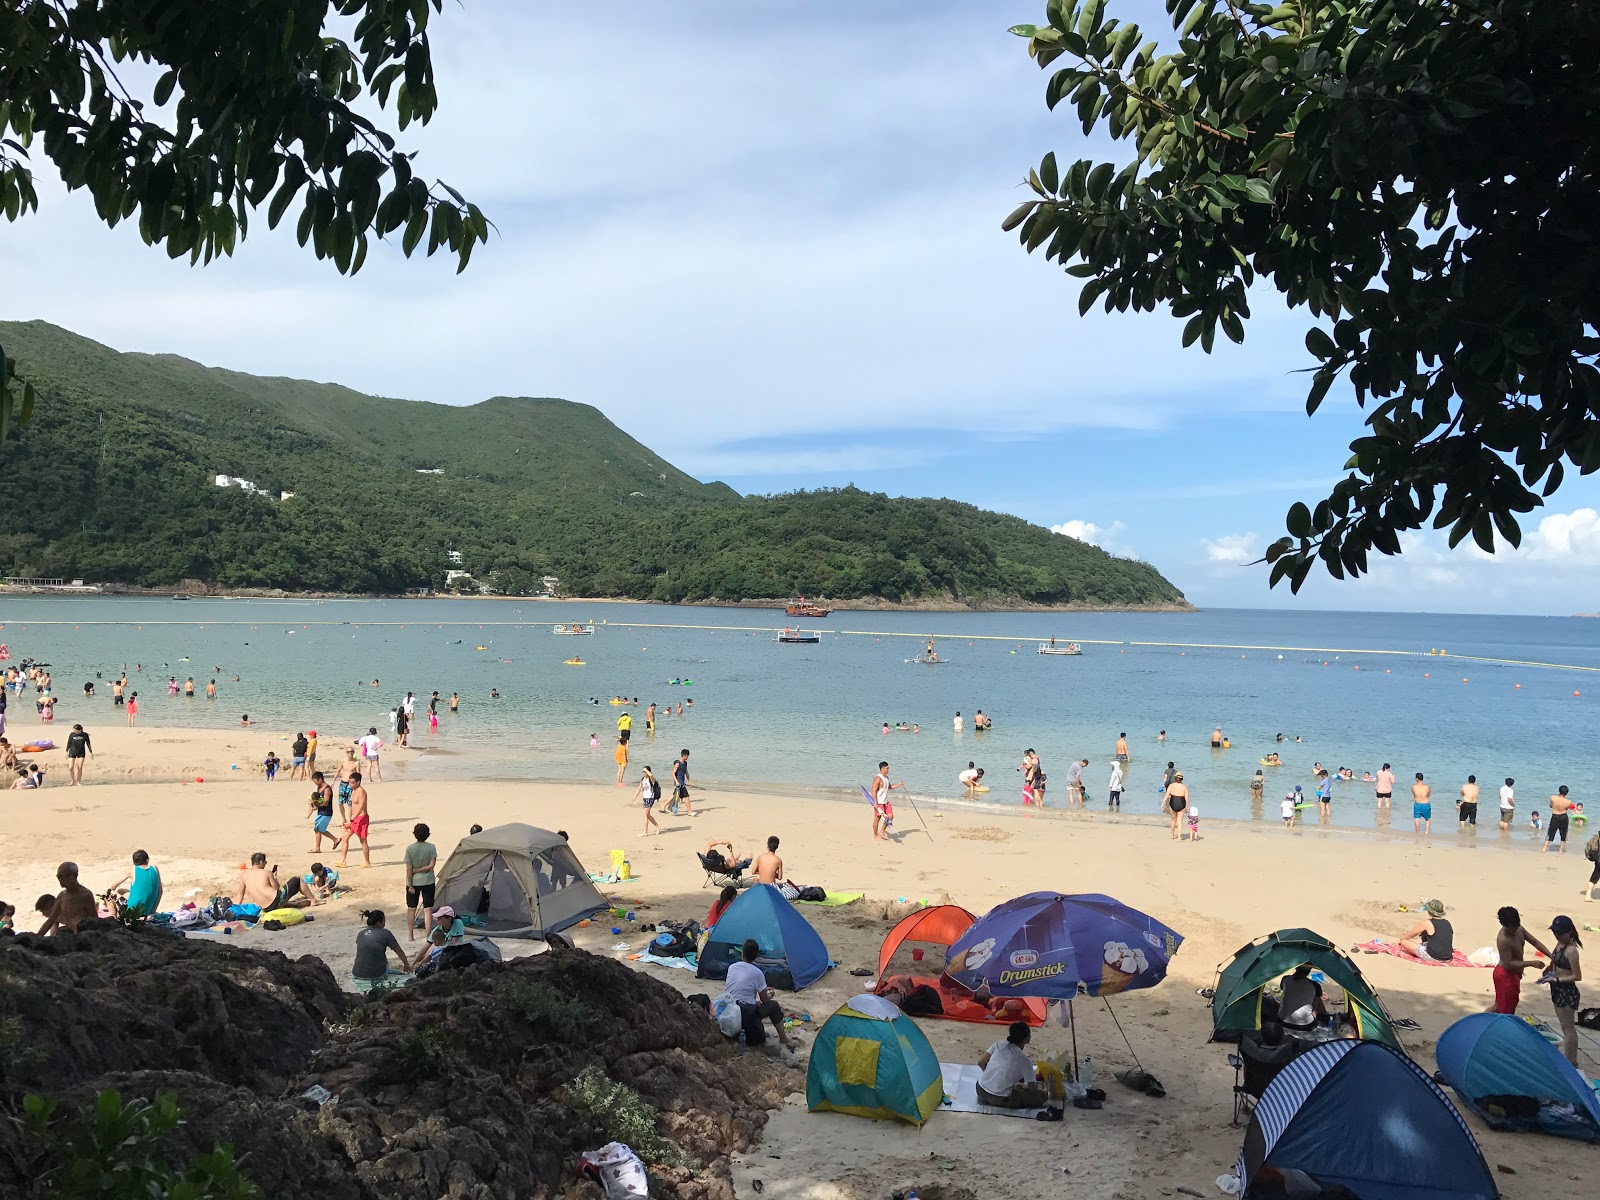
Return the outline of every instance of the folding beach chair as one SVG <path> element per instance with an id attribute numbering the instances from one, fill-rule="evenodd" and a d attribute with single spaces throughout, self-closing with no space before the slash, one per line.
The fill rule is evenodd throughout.
<path id="1" fill-rule="evenodd" d="M 1231 1053 L 1227 1056 L 1229 1064 L 1235 1068 L 1236 1078 L 1233 1090 L 1233 1125 L 1238 1126 L 1246 1113 L 1250 1112 L 1274 1077 L 1299 1054 L 1302 1047 L 1286 1036 L 1278 1046 L 1269 1046 L 1260 1041 L 1258 1034 L 1247 1032 L 1239 1041 L 1237 1054 Z"/>
<path id="2" fill-rule="evenodd" d="M 696 856 L 706 873 L 702 887 L 714 885 L 719 887 L 728 885 L 741 886 L 741 878 L 744 869 L 744 865 L 735 865 L 731 871 L 727 867 L 725 860 L 719 855 L 714 859 L 704 853 L 696 852 Z"/>

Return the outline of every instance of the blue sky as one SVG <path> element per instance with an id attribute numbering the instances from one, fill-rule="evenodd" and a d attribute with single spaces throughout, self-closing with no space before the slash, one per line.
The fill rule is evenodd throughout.
<path id="1" fill-rule="evenodd" d="M 397 248 L 376 248 L 359 278 L 345 280 L 260 224 L 235 259 L 195 270 L 144 247 L 132 230 L 104 231 L 86 200 L 41 177 L 42 213 L 0 233 L 0 271 L 15 284 L 0 295 L 0 316 L 47 318 L 119 348 L 170 351 L 234 369 L 335 381 L 369 392 L 465 404 L 496 394 L 555 395 L 590 403 L 690 473 L 760 492 L 850 483 L 891 493 L 951 496 L 1065 530 L 1156 564 L 1198 604 L 1564 613 L 1600 608 L 1600 484 L 1577 480 L 1556 497 L 1517 555 L 1448 554 L 1434 533 L 1412 536 L 1407 555 L 1354 586 L 1317 578 L 1298 599 L 1266 589 L 1264 570 L 1243 565 L 1277 535 L 1290 502 L 1318 499 L 1337 477 L 1361 418 L 1351 401 L 1331 399 L 1314 420 L 1304 415 L 1304 318 L 1259 295 L 1246 344 L 1207 356 L 1180 348 L 1181 323 L 1161 314 L 1077 316 L 1075 282 L 998 230 L 1028 169 L 1050 148 L 1064 161 L 1122 153 L 1043 105 L 1044 78 L 1006 26 L 1042 19 L 1042 0 L 1011 3 L 701 0 L 629 6 L 597 20 L 593 6 L 476 0 L 435 17 L 433 41 L 444 109 L 428 128 L 404 135 L 423 173 L 445 178 L 483 206 L 501 233 L 459 278 L 448 261 L 404 261 Z M 1113 0 L 1112 12 L 1166 30 L 1156 0 Z"/>

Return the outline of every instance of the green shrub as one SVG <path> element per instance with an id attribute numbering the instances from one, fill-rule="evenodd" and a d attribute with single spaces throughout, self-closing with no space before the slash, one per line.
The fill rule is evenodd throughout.
<path id="1" fill-rule="evenodd" d="M 656 1128 L 654 1109 L 635 1091 L 626 1085 L 611 1079 L 598 1064 L 591 1064 L 568 1086 L 567 1094 L 575 1110 L 593 1126 L 596 1133 L 608 1140 L 627 1143 L 645 1163 L 658 1163 L 693 1171 L 701 1166 L 691 1155 L 661 1137 Z"/>

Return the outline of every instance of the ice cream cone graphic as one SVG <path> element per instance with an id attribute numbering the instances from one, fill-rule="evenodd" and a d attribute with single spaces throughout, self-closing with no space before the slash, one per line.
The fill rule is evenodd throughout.
<path id="1" fill-rule="evenodd" d="M 1132 948 L 1121 942 L 1107 942 L 1103 950 L 1102 973 L 1098 995 L 1116 994 L 1126 990 L 1143 971 L 1147 969 L 1148 963 L 1142 951 Z"/>

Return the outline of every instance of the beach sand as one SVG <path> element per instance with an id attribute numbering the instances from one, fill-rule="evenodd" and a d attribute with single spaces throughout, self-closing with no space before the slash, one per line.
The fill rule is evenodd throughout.
<path id="1" fill-rule="evenodd" d="M 906 900 L 954 901 L 977 913 L 1025 891 L 1105 892 L 1162 920 L 1187 938 L 1160 987 L 1116 997 L 1114 1014 L 1142 1063 L 1164 1083 L 1168 1097 L 1152 1101 L 1111 1078 L 1133 1059 L 1103 1001 L 1077 1002 L 1077 1042 L 1109 1096 L 1103 1111 L 1069 1110 L 1060 1125 L 943 1112 L 919 1132 L 896 1124 L 804 1111 L 803 1078 L 759 1146 L 734 1167 L 739 1194 L 750 1196 L 761 1179 L 763 1200 L 881 1199 L 909 1184 L 1004 1194 L 1075 1187 L 1090 1196 L 1220 1195 L 1213 1180 L 1233 1167 L 1244 1133 L 1230 1124 L 1234 1075 L 1224 1046 L 1209 1043 L 1209 1007 L 1195 989 L 1212 986 L 1218 966 L 1249 940 L 1281 927 L 1307 926 L 1347 948 L 1374 936 L 1397 939 L 1423 896 L 1445 901 L 1462 950 L 1492 945 L 1499 905 L 1516 904 L 1530 929 L 1542 931 L 1559 911 L 1600 924 L 1600 909 L 1583 905 L 1583 833 L 1565 856 L 1494 847 L 1493 824 L 1471 839 L 1376 837 L 1356 831 L 1203 821 L 1200 843 L 1172 842 L 1158 818 L 976 810 L 923 803 L 921 815 L 898 804 L 895 842 L 872 843 L 868 805 L 710 790 L 695 794 L 696 819 L 662 816 L 664 835 L 642 839 L 634 787 L 408 780 L 406 751 L 385 754 L 386 782 L 371 785 L 374 867 L 344 872 L 350 895 L 315 911 L 315 924 L 242 935 L 241 945 L 319 956 L 346 980 L 360 908 L 383 907 L 403 935 L 401 853 L 417 820 L 429 823 L 443 859 L 470 825 L 518 821 L 564 830 L 590 870 L 604 870 L 612 847 L 626 850 L 636 879 L 605 891 L 644 920 L 703 918 L 715 895 L 692 853 L 719 837 L 752 854 L 774 833 L 791 879 L 868 897 L 844 908 L 803 908 L 840 965 L 809 990 L 781 997 L 787 1011 L 812 1014 L 808 1033 L 866 981 L 848 971 L 876 965 L 877 947 Z M 288 874 L 311 863 L 305 784 L 255 774 L 263 743 L 259 731 L 97 728 L 87 787 L 67 788 L 60 751 L 43 755 L 55 782 L 41 792 L 15 792 L 0 858 L 0 896 L 18 906 L 19 928 L 37 928 L 30 909 L 63 858 L 78 860 L 85 884 L 98 890 L 126 873 L 131 851 L 146 848 L 164 875 L 167 907 L 231 890 L 239 863 L 259 849 Z M 1428 967 L 1383 956 L 1355 956 L 1392 1013 L 1422 1026 L 1401 1036 L 1415 1059 L 1431 1072 L 1433 1043 L 1445 1026 L 1491 1003 L 1490 971 Z M 1595 1148 L 1535 1135 L 1494 1133 L 1468 1117 L 1506 1197 L 1592 1195 Z M 943 1061 L 972 1061 L 1004 1028 L 926 1020 L 920 1023 Z M 623 922 L 620 938 L 603 922 L 570 933 L 580 945 L 599 954 L 624 941 L 637 950 L 649 937 Z M 1522 1012 L 1553 1021 L 1548 995 L 1527 977 Z M 708 990 L 689 972 L 640 967 L 685 992 Z M 1071 1046 L 1068 1031 L 1048 1026 L 1035 1033 L 1034 1053 Z M 1600 992 L 1600 980 L 1579 985 L 1589 1005 Z M 541 946 L 503 942 L 509 953 L 538 952 Z M 1581 1068 L 1600 1075 L 1600 1062 L 1588 1056 Z"/>

